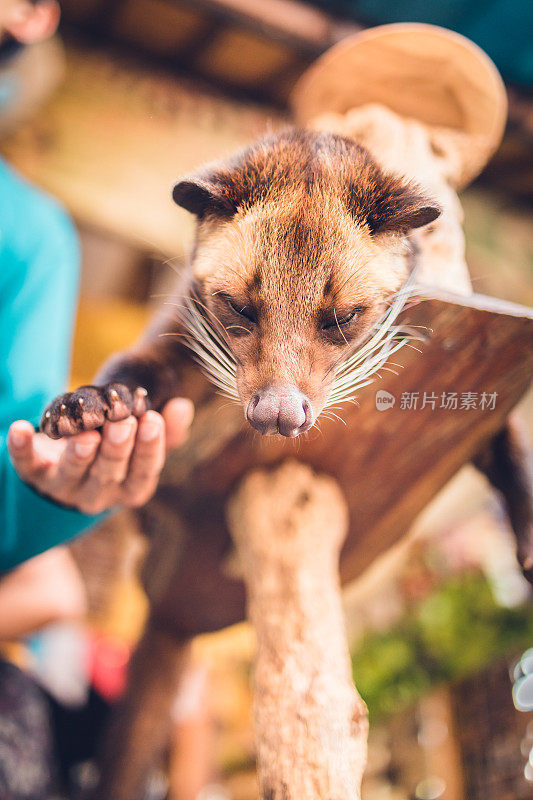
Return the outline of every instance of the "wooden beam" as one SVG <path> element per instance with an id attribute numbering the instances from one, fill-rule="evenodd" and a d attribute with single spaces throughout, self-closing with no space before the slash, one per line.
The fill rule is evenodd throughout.
<path id="1" fill-rule="evenodd" d="M 179 559 L 168 573 L 168 587 L 156 612 L 164 621 L 170 613 L 174 627 L 184 633 L 196 633 L 198 626 L 216 629 L 243 619 L 245 598 L 235 578 L 226 573 L 224 558 L 230 544 L 229 532 L 221 522 L 228 498 L 244 475 L 253 467 L 272 468 L 291 457 L 335 478 L 345 493 L 349 512 L 349 531 L 341 558 L 341 576 L 345 582 L 353 580 L 403 536 L 428 502 L 465 463 L 477 454 L 486 441 L 501 429 L 509 412 L 528 388 L 533 370 L 533 312 L 527 308 L 474 295 L 469 298 L 437 293 L 404 312 L 403 321 L 432 331 L 420 352 L 407 348 L 394 355 L 394 362 L 401 364 L 397 375 L 383 370 L 381 379 L 360 391 L 357 405 L 345 404 L 339 412 L 345 422 L 320 420 L 320 428 L 299 441 L 254 436 L 238 407 L 232 406 L 198 382 L 196 366 L 184 378 L 198 409 L 189 441 L 169 458 L 156 499 L 140 511 L 144 527 L 171 541 L 175 533 L 177 516 L 182 521 Z M 388 392 L 395 402 L 382 412 L 376 405 L 376 390 Z M 403 407 L 403 397 L 418 394 L 416 407 Z M 442 398 L 457 395 L 457 407 L 442 407 Z M 462 401 L 467 392 L 476 396 L 474 406 Z M 481 394 L 494 396 L 494 403 L 481 402 Z M 193 609 L 188 598 L 193 590 L 197 603 Z"/>

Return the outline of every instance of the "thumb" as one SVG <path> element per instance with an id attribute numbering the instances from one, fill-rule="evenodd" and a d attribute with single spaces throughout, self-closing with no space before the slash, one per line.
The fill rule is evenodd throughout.
<path id="1" fill-rule="evenodd" d="M 164 407 L 162 414 L 165 424 L 166 448 L 169 450 L 178 447 L 187 439 L 190 426 L 194 416 L 194 405 L 189 399 L 183 398 L 173 398 Z"/>

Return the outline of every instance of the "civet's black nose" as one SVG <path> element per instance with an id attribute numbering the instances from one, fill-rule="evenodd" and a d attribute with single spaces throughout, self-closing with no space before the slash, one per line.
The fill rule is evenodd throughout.
<path id="1" fill-rule="evenodd" d="M 251 425 L 263 435 L 281 434 L 286 437 L 296 437 L 310 428 L 314 421 L 313 411 L 310 401 L 295 386 L 287 385 L 272 385 L 261 390 L 252 397 L 247 407 L 246 416 Z"/>

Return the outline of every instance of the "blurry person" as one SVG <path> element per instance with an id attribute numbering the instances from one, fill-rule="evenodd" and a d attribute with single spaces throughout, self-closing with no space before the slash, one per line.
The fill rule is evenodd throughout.
<path id="1" fill-rule="evenodd" d="M 45 405 L 65 386 L 69 359 L 69 341 L 77 297 L 78 245 L 70 220 L 54 201 L 20 179 L 9 167 L 0 161 L 0 356 L 0 571 L 6 571 L 22 561 L 68 539 L 93 525 L 101 512 L 118 505 L 135 506 L 146 502 L 154 491 L 165 457 L 165 423 L 167 444 L 174 447 L 182 441 L 193 415 L 189 400 L 173 399 L 161 415 L 149 410 L 138 422 L 134 417 L 104 425 L 102 432 L 86 432 L 67 440 L 51 440 L 33 430 Z"/>
<path id="2" fill-rule="evenodd" d="M 139 421 L 132 417 L 117 423 L 105 423 L 102 432 L 86 432 L 66 441 L 53 441 L 33 431 L 44 406 L 65 386 L 69 359 L 68 347 L 76 303 L 79 262 L 78 242 L 70 219 L 55 201 L 20 178 L 0 160 L 0 440 L 0 572 L 9 570 L 23 561 L 69 539 L 93 525 L 101 512 L 119 505 L 135 506 L 146 502 L 155 489 L 167 446 L 176 446 L 183 441 L 193 413 L 189 400 L 172 399 L 161 415 L 149 410 Z M 13 47 L 35 42 L 54 33 L 59 20 L 59 7 L 56 1 L 0 0 L 0 54 L 13 51 Z"/>
<path id="3" fill-rule="evenodd" d="M 149 410 L 139 421 L 132 417 L 117 423 L 105 423 L 101 432 L 85 432 L 66 441 L 53 441 L 35 433 L 35 426 L 46 403 L 65 387 L 69 360 L 69 343 L 77 297 L 79 250 L 73 225 L 64 210 L 51 198 L 22 179 L 0 159 L 0 576 L 0 639 L 22 636 L 52 621 L 77 618 L 84 613 L 86 600 L 80 576 L 68 550 L 57 546 L 95 525 L 102 513 L 118 506 L 136 506 L 146 502 L 154 491 L 165 456 L 165 447 L 178 446 L 185 438 L 194 411 L 191 402 L 177 397 L 169 402 L 161 415 Z M 54 746 L 46 700 L 36 683 L 13 664 L 0 660 L 0 796 L 14 800 L 43 800 L 57 791 L 54 773 Z M 26 48 L 53 34 L 59 21 L 59 5 L 51 0 L 0 0 L 0 132 L 3 118 L 13 121 L 21 72 L 15 69 Z"/>
<path id="4" fill-rule="evenodd" d="M 43 0 L 33 3 L 28 0 L 0 0 L 0 135 L 4 135 L 33 114 L 34 109 L 53 91 L 65 71 L 63 51 L 58 38 L 50 38 L 57 28 L 60 12 L 58 3 L 53 0 Z"/>

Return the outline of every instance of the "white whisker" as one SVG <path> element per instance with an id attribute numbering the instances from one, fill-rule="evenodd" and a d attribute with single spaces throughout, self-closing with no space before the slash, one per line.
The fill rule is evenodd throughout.
<path id="1" fill-rule="evenodd" d="M 354 401 L 354 396 L 357 391 L 373 382 L 377 377 L 381 378 L 379 370 L 386 370 L 398 374 L 388 365 L 399 367 L 403 365 L 388 361 L 390 357 L 405 346 L 417 349 L 410 342 L 414 339 L 424 339 L 420 334 L 412 334 L 409 329 L 396 324 L 398 317 L 405 307 L 407 302 L 411 302 L 416 292 L 413 287 L 413 279 L 411 276 L 396 294 L 387 310 L 378 323 L 369 339 L 354 353 L 350 355 L 338 365 L 330 394 L 325 408 L 331 413 L 331 408 L 338 403 Z"/>
<path id="2" fill-rule="evenodd" d="M 207 376 L 223 395 L 234 401 L 240 401 L 236 381 L 236 370 L 237 362 L 230 348 L 222 334 L 205 314 L 201 313 L 194 298 L 186 296 L 180 308 L 180 317 L 189 334 L 185 336 L 186 343 L 193 353 L 197 362 Z"/>
<path id="3" fill-rule="evenodd" d="M 422 352 L 411 342 L 425 339 L 420 333 L 412 331 L 416 327 L 428 329 L 424 326 L 403 326 L 396 323 L 400 314 L 416 295 L 411 277 L 399 290 L 367 340 L 356 352 L 352 353 L 336 366 L 334 379 L 328 400 L 320 416 L 332 420 L 345 421 L 336 413 L 346 401 L 358 405 L 355 393 L 381 376 L 380 371 L 384 370 L 398 374 L 392 367 L 402 368 L 400 364 L 389 359 L 404 346 Z M 222 394 L 232 401 L 240 401 L 236 380 L 237 360 L 228 343 L 224 327 L 200 301 L 192 296 L 185 296 L 182 304 L 175 304 L 179 309 L 179 315 L 186 330 L 184 337 L 196 360 L 206 375 Z M 320 430 L 316 421 L 313 426 Z"/>

